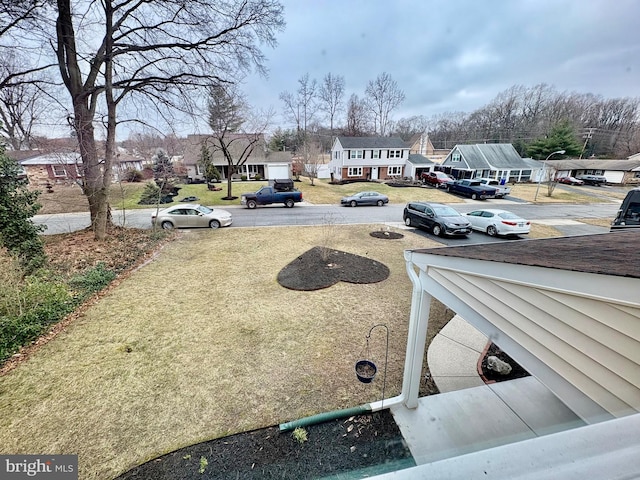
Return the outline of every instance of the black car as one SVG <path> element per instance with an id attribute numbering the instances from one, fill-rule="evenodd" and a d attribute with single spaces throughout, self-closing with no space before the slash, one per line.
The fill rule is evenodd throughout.
<path id="1" fill-rule="evenodd" d="M 429 231 L 438 236 L 443 236 L 447 235 L 456 236 L 466 236 L 472 232 L 471 223 L 462 215 L 454 209 L 446 205 L 437 203 L 413 202 L 408 202 L 404 209 L 403 216 L 404 221 L 407 226 L 415 226 Z"/>
<path id="2" fill-rule="evenodd" d="M 629 191 L 623 201 L 611 226 L 611 231 L 619 230 L 629 228 L 640 228 L 640 188 L 636 188 Z"/>
<path id="3" fill-rule="evenodd" d="M 605 176 L 599 175 L 591 175 L 587 174 L 586 175 L 582 175 L 575 177 L 579 180 L 582 180 L 585 184 L 589 185 L 598 186 L 604 185 L 608 182 Z"/>

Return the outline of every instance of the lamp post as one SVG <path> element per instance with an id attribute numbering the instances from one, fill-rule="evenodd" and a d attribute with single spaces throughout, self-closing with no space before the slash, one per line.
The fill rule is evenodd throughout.
<path id="1" fill-rule="evenodd" d="M 547 157 L 543 162 L 543 175 L 547 174 L 546 173 L 546 163 L 552 156 L 556 154 L 560 154 L 561 155 L 565 153 L 565 150 L 559 150 L 553 152 L 547 156 Z M 539 178 L 536 191 L 534 198 L 534 202 L 537 201 L 537 198 L 540 186 L 541 180 L 540 176 Z"/>

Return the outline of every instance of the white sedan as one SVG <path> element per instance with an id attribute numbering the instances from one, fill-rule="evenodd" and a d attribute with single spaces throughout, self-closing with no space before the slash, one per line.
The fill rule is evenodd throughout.
<path id="1" fill-rule="evenodd" d="M 472 226 L 472 229 L 484 232 L 490 236 L 503 235 L 515 235 L 528 234 L 530 231 L 530 226 L 531 222 L 520 217 L 509 211 L 494 209 L 485 209 L 483 210 L 478 210 L 467 213 L 466 216 Z"/>
<path id="2" fill-rule="evenodd" d="M 180 204 L 159 211 L 157 216 L 152 214 L 152 224 L 161 226 L 164 229 L 199 227 L 207 227 L 216 229 L 220 227 L 228 226 L 232 224 L 232 216 L 228 211 L 220 209 L 212 209 L 205 206 L 194 204 Z"/>

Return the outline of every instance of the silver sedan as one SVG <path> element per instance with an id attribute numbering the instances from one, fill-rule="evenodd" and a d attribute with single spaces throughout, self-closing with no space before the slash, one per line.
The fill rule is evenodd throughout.
<path id="1" fill-rule="evenodd" d="M 232 225 L 232 216 L 228 211 L 220 209 L 214 209 L 204 206 L 196 204 L 179 204 L 159 211 L 157 216 L 152 214 L 152 225 L 158 225 L 165 229 L 200 227 L 217 228 Z"/>
<path id="2" fill-rule="evenodd" d="M 363 191 L 350 196 L 344 197 L 341 200 L 341 205 L 348 205 L 352 207 L 363 205 L 373 205 L 382 206 L 390 202 L 387 196 L 374 191 Z"/>

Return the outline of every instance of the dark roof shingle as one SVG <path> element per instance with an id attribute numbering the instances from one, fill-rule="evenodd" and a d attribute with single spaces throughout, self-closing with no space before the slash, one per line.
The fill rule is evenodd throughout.
<path id="1" fill-rule="evenodd" d="M 640 257 L 638 253 L 640 242 L 640 229 L 636 230 L 620 231 L 600 234 L 554 238 L 509 241 L 498 243 L 414 250 L 415 252 L 512 264 L 542 267 L 587 273 L 640 278 Z"/>

